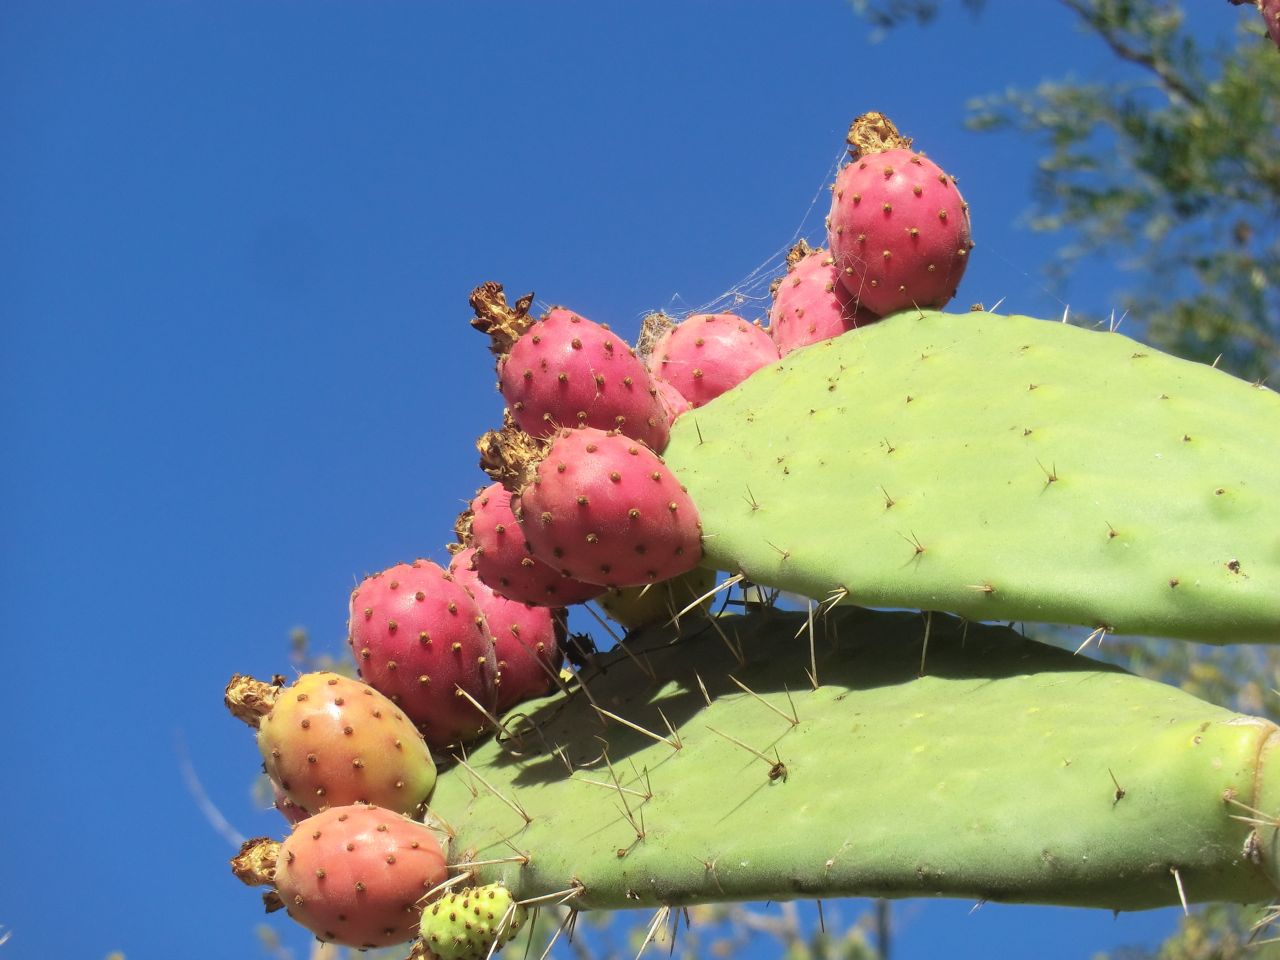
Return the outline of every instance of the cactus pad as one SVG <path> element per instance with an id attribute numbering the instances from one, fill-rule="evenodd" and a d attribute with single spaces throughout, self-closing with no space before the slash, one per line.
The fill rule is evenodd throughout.
<path id="1" fill-rule="evenodd" d="M 603 655 L 582 690 L 524 705 L 524 734 L 480 747 L 439 780 L 432 809 L 455 830 L 450 859 L 456 868 L 473 863 L 474 882 L 502 882 L 517 898 L 554 897 L 581 908 L 616 908 L 715 901 L 852 896 L 937 896 L 1132 909 L 1209 899 L 1257 902 L 1276 896 L 1275 829 L 1248 810 L 1279 803 L 1266 763 L 1278 729 L 1267 721 L 1241 716 L 1157 683 L 1024 639 L 1012 630 L 965 623 L 939 614 L 876 613 L 845 606 L 815 619 L 772 611 L 706 621 L 680 638 L 657 628 L 632 636 L 628 652 Z"/>
<path id="2" fill-rule="evenodd" d="M 692 494 L 704 524 L 706 564 L 820 600 L 832 597 L 867 606 L 943 610 L 974 619 L 1061 622 L 1117 631 L 1217 642 L 1280 640 L 1280 397 L 1209 367 L 1176 359 L 1120 335 L 1018 316 L 906 312 L 794 353 L 677 423 L 664 458 Z"/>

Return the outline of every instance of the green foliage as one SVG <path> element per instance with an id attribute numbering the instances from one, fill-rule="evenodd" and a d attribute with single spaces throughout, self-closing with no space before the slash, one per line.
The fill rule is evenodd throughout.
<path id="1" fill-rule="evenodd" d="M 1140 948 L 1123 948 L 1110 953 L 1097 955 L 1093 960 L 1246 960 L 1274 960 L 1280 956 L 1280 944 L 1268 941 L 1272 934 L 1266 930 L 1272 918 L 1272 911 L 1262 908 L 1241 908 L 1234 905 L 1214 904 L 1197 910 L 1181 919 L 1175 932 L 1163 943 L 1154 949 Z"/>
<path id="2" fill-rule="evenodd" d="M 856 922 L 845 922 L 837 905 L 828 905 L 824 922 L 815 920 L 795 902 L 784 902 L 771 909 L 752 908 L 738 904 L 719 904 L 690 908 L 691 925 L 679 935 L 678 946 L 686 960 L 706 957 L 723 958 L 745 955 L 755 945 L 754 956 L 761 956 L 761 939 L 770 940 L 768 954 L 791 960 L 881 960 L 882 955 L 872 941 L 872 913 L 862 912 Z M 876 932 L 882 943 L 886 931 L 882 929 Z"/>
<path id="3" fill-rule="evenodd" d="M 1098 653 L 1105 659 L 1133 672 L 1180 688 L 1210 702 L 1221 704 L 1241 712 L 1270 717 L 1280 716 L 1280 648 L 1273 645 L 1249 645 L 1211 646 L 1154 640 L 1147 638 L 1109 638 L 1098 645 Z M 1036 628 L 1035 635 L 1052 641 L 1051 633 L 1043 628 Z M 1079 646 L 1081 637 L 1068 644 L 1072 650 Z"/>
<path id="4" fill-rule="evenodd" d="M 1119 57 L 1141 69 L 1140 79 L 1122 82 L 1045 81 L 1032 91 L 1014 90 L 976 102 L 969 124 L 978 130 L 1017 130 L 1045 147 L 1037 178 L 1034 228 L 1071 237 L 1058 271 L 1069 270 L 1080 256 L 1099 255 L 1132 271 L 1137 283 L 1122 304 L 1147 330 L 1148 339 L 1181 355 L 1212 360 L 1221 354 L 1220 365 L 1252 380 L 1273 376 L 1280 367 L 1280 236 L 1274 211 L 1280 206 L 1280 67 L 1275 48 L 1260 41 L 1253 26 L 1241 30 L 1235 47 L 1206 50 L 1186 30 L 1178 5 L 1147 0 L 1067 0 L 1066 4 Z"/>
<path id="5" fill-rule="evenodd" d="M 849 0 L 854 11 L 879 30 L 883 32 L 911 21 L 921 26 L 930 23 L 939 13 L 939 3 L 935 0 Z M 963 6 L 971 12 L 977 12 L 985 6 L 985 0 L 962 0 Z"/>

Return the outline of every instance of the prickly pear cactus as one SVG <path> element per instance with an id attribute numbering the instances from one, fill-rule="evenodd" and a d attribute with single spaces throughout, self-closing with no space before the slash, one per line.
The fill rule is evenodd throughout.
<path id="1" fill-rule="evenodd" d="M 450 860 L 482 882 L 502 882 L 517 898 L 561 900 L 579 908 L 615 908 L 728 900 L 850 896 L 939 896 L 1134 909 L 1208 899 L 1258 902 L 1277 895 L 1276 826 L 1251 811 L 1275 809 L 1279 788 L 1268 757 L 1280 737 L 1275 725 L 1210 705 L 1176 690 L 1023 638 L 1010 629 L 968 624 L 939 614 L 877 613 L 845 607 L 815 618 L 772 611 L 707 620 L 681 638 L 657 628 L 631 637 L 629 653 L 605 656 L 576 693 L 526 704 L 509 737 L 480 747 L 440 780 L 431 805 L 454 829 Z"/>
<path id="2" fill-rule="evenodd" d="M 1280 776 L 1269 754 L 1280 742 L 1280 728 L 980 621 L 1031 620 L 1214 642 L 1280 641 L 1280 400 L 1268 390 L 1165 355 L 1126 338 L 1023 317 L 908 311 L 797 350 L 675 422 L 662 470 L 701 521 L 703 567 L 811 598 L 807 612 L 787 613 L 755 603 L 747 615 L 710 614 L 694 595 L 677 627 L 663 614 L 604 657 L 579 656 L 563 690 L 508 712 L 500 735 L 463 747 L 434 742 L 457 762 L 438 777 L 427 818 L 451 837 L 447 878 L 413 879 L 430 890 L 412 908 L 426 908 L 414 957 L 482 957 L 501 945 L 528 906 L 558 902 L 581 910 L 838 896 L 943 896 L 1130 910 L 1207 900 L 1262 903 L 1280 896 Z M 362 916 L 379 937 L 407 939 L 408 926 Z M 356 619 L 397 635 L 404 618 L 376 620 L 370 607 Z M 546 525 L 555 515 L 526 491 L 524 508 Z M 495 891 L 476 911 L 478 891 L 443 892 L 462 883 Z M 602 497 L 574 491 L 571 513 Z M 674 493 L 648 512 L 677 510 Z M 299 874 L 327 881 L 328 867 Z"/>
<path id="3" fill-rule="evenodd" d="M 910 311 L 801 350 L 676 423 L 664 457 L 699 505 L 708 565 L 811 597 L 872 606 L 943 610 L 974 618 L 1052 622 L 1217 643 L 1280 640 L 1280 397 L 1204 365 L 1178 360 L 1115 333 L 1091 331 L 1026 317 Z"/>

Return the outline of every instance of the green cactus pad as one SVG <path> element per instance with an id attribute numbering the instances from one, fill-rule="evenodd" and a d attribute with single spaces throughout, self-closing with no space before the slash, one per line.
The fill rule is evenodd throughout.
<path id="1" fill-rule="evenodd" d="M 525 908 L 515 903 L 509 891 L 499 883 L 444 894 L 424 909 L 421 925 L 421 944 L 426 951 L 423 955 L 442 960 L 482 960 L 513 938 L 523 924 L 527 913 Z"/>
<path id="2" fill-rule="evenodd" d="M 685 626 L 682 639 L 657 628 L 631 637 L 631 654 L 604 655 L 583 690 L 524 705 L 524 734 L 484 745 L 439 779 L 432 810 L 455 830 L 450 858 L 458 869 L 473 864 L 478 881 L 501 881 L 521 900 L 544 897 L 587 908 L 840 896 L 951 896 L 986 900 L 1139 909 L 1205 899 L 1260 902 L 1277 895 L 1274 826 L 1248 824 L 1249 808 L 1279 803 L 1266 763 L 1278 729 L 1267 721 L 1237 715 L 1171 688 L 1023 638 L 1006 628 L 967 624 L 940 614 L 876 613 L 843 606 L 812 622 L 805 615 L 762 612 Z"/>
<path id="3" fill-rule="evenodd" d="M 1280 397 L 1212 368 L 1170 357 L 1123 336 L 1024 317 L 927 312 L 901 314 L 792 354 L 704 407 L 677 420 L 665 458 L 689 489 L 702 516 L 708 565 L 813 598 L 841 597 L 869 607 L 945 610 L 974 619 L 1054 622 L 1204 641 L 1280 641 Z"/>

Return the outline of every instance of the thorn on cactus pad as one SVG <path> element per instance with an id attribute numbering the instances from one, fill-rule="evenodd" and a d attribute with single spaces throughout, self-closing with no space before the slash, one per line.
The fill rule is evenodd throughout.
<path id="1" fill-rule="evenodd" d="M 912 545 L 914 553 L 913 559 L 918 558 L 926 552 L 926 548 L 919 540 L 916 533 L 912 532 L 908 535 L 900 534 L 902 538 Z M 892 506 L 891 502 L 888 506 Z"/>
<path id="2" fill-rule="evenodd" d="M 1114 806 L 1127 796 L 1127 791 L 1121 786 L 1112 770 L 1108 767 L 1108 773 L 1114 786 L 1113 805 Z"/>

